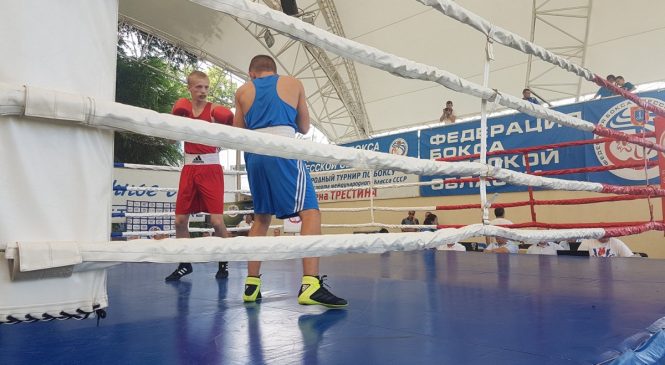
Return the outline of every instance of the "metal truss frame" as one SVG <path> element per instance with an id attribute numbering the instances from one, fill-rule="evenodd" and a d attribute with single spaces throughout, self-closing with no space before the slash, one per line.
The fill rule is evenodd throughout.
<path id="1" fill-rule="evenodd" d="M 313 125 L 318 129 L 333 143 L 367 138 L 373 133 L 365 107 L 355 67 L 353 62 L 338 56 L 332 57 L 327 53 L 314 45 L 297 41 L 261 26 L 241 19 L 235 20 L 254 37 L 287 73 L 304 81 L 312 81 L 316 86 L 316 90 L 308 93 L 307 99 Z M 341 22 L 332 0 L 315 0 L 302 7 L 295 16 L 318 26 L 337 35 L 345 36 Z M 256 0 L 264 3 L 271 8 L 281 11 L 280 2 L 275 0 Z M 266 32 L 270 32 L 275 40 L 273 47 L 267 45 L 265 40 Z M 283 59 L 294 60 L 287 64 Z M 283 57 L 288 53 L 288 57 Z"/>
<path id="2" fill-rule="evenodd" d="M 578 5 L 562 7 L 550 6 L 553 0 L 533 0 L 532 18 L 530 36 L 530 41 L 537 43 L 537 25 L 545 26 L 548 31 L 553 31 L 562 35 L 561 39 L 566 39 L 571 43 L 552 47 L 544 46 L 551 51 L 582 66 L 585 65 L 588 42 L 591 10 L 593 0 L 578 0 Z M 529 55 L 528 60 L 525 86 L 533 89 L 535 93 L 542 91 L 563 95 L 567 97 L 574 97 L 579 101 L 583 79 L 579 76 L 576 82 L 547 83 L 538 81 L 553 71 L 558 70 L 558 66 L 553 65 L 538 74 L 532 74 L 532 66 L 536 59 Z M 577 19 L 583 23 L 583 32 L 566 29 L 564 22 L 570 22 L 571 19 Z M 560 1 L 554 0 L 555 5 Z"/>

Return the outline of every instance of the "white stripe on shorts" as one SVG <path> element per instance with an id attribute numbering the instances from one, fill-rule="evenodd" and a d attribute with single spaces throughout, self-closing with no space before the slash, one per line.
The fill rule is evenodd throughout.
<path id="1" fill-rule="evenodd" d="M 297 163 L 298 168 L 298 172 L 296 192 L 295 211 L 293 212 L 298 212 L 302 210 L 304 206 L 306 186 L 305 181 L 304 167 L 304 163 L 300 160 L 298 160 Z"/>

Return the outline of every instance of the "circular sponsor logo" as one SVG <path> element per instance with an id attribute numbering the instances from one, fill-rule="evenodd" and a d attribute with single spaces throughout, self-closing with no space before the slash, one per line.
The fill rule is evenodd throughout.
<path id="1" fill-rule="evenodd" d="M 233 211 L 239 211 L 239 207 L 237 205 L 233 204 L 231 205 L 229 205 L 228 208 L 227 215 L 231 217 L 236 217 L 238 214 Z"/>
<path id="2" fill-rule="evenodd" d="M 401 138 L 396 138 L 398 139 L 393 140 L 389 148 L 389 153 L 392 154 L 406 156 L 408 152 L 408 144 L 405 139 Z"/>
<path id="3" fill-rule="evenodd" d="M 624 100 L 609 108 L 600 119 L 598 124 L 602 126 L 620 131 L 627 134 L 640 134 L 644 128 L 648 132 L 654 132 L 653 115 L 630 101 Z M 645 149 L 641 146 L 623 141 L 613 141 L 594 145 L 595 154 L 601 164 L 606 166 L 643 161 L 645 157 Z M 608 172 L 618 177 L 633 181 L 638 181 L 646 179 L 642 167 L 612 170 Z M 647 169 L 647 178 L 651 179 L 658 176 L 658 166 Z M 643 98 L 656 106 L 665 107 L 665 102 L 652 98 Z M 646 159 L 652 159 L 657 157 L 657 152 L 652 150 L 646 150 Z M 594 136 L 594 139 L 603 138 L 599 136 Z M 655 142 L 655 138 L 648 139 Z"/>

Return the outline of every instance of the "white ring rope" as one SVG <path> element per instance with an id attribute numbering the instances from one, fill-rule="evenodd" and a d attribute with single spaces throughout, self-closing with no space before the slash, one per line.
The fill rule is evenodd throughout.
<path id="1" fill-rule="evenodd" d="M 595 75 L 589 70 L 553 53 L 546 49 L 518 35 L 493 24 L 485 19 L 450 0 L 416 0 L 437 10 L 447 16 L 460 22 L 468 25 L 484 34 L 492 40 L 506 46 L 537 57 L 544 61 L 557 66 L 593 82 Z"/>
<path id="2" fill-rule="evenodd" d="M 444 179 L 433 179 L 435 180 L 421 182 L 401 183 L 373 185 L 373 188 L 379 189 L 392 188 L 416 186 L 422 186 L 439 185 L 444 183 Z M 122 191 L 143 191 L 166 192 L 177 192 L 179 188 L 165 188 L 141 186 L 128 186 L 117 190 Z M 362 189 L 371 188 L 372 184 L 364 184 L 362 185 L 357 185 L 339 188 L 316 189 L 316 193 L 326 192 L 345 191 L 351 189 Z M 236 193 L 251 194 L 250 190 L 225 190 L 225 193 Z"/>
<path id="3" fill-rule="evenodd" d="M 322 224 L 321 226 L 325 228 L 367 228 L 371 227 L 392 228 L 399 228 L 422 229 L 435 229 L 438 227 L 435 225 L 412 225 L 392 224 L 388 224 L 373 222 L 369 223 L 365 223 L 345 224 Z"/>
<path id="4" fill-rule="evenodd" d="M 114 166 L 119 168 L 134 169 L 146 170 L 167 171 L 176 171 L 178 172 L 182 170 L 182 166 L 174 166 L 152 165 L 140 164 L 122 163 L 121 166 Z M 310 176 L 324 175 L 332 173 L 339 173 L 362 172 L 368 171 L 371 169 L 347 168 L 338 169 L 322 171 L 310 172 Z M 224 169 L 224 175 L 245 175 L 248 173 L 245 171 L 241 171 L 229 169 Z M 17 112 L 10 112 L 5 114 L 19 114 L 23 111 L 21 109 Z M 1 111 L 3 109 L 0 109 L 0 114 L 2 114 Z M 0 107 L 4 107 L 1 104 Z"/>
<path id="5" fill-rule="evenodd" d="M 395 224 L 373 223 L 358 223 L 354 224 L 321 224 L 321 228 L 369 228 L 373 227 L 392 228 L 427 229 L 437 229 L 437 225 L 409 225 Z M 121 233 L 121 237 L 147 236 L 152 236 L 164 234 L 169 235 L 173 235 L 177 232 L 174 230 L 154 230 L 152 231 L 126 231 Z M 189 232 L 202 233 L 204 232 L 213 233 L 215 229 L 209 228 L 203 228 L 189 227 Z M 251 227 L 227 227 L 226 230 L 230 232 L 234 232 L 249 231 Z M 271 225 L 268 229 L 281 228 L 283 227 L 280 225 Z"/>
<path id="6" fill-rule="evenodd" d="M 167 166 L 153 165 L 135 164 L 123 163 L 122 166 L 116 166 L 119 168 L 134 169 L 145 170 L 168 171 L 178 171 L 178 172 L 182 170 L 182 166 Z M 246 175 L 246 171 L 227 170 L 225 169 L 223 173 L 226 175 Z"/>
<path id="7" fill-rule="evenodd" d="M 173 166 L 153 165 L 133 164 L 127 163 L 123 163 L 122 166 L 117 166 L 118 168 L 135 169 L 145 170 L 164 171 L 181 171 L 182 167 L 180 166 Z"/>
<path id="8" fill-rule="evenodd" d="M 426 176 L 446 175 L 451 176 L 471 176 L 485 174 L 502 181 L 515 185 L 539 187 L 554 190 L 602 192 L 603 185 L 599 183 L 584 182 L 534 176 L 489 165 L 485 165 L 475 162 L 454 162 L 434 161 L 346 147 L 320 144 L 315 142 L 278 136 L 213 123 L 197 123 L 187 118 L 157 113 L 153 111 L 111 102 L 100 101 L 90 97 L 86 97 L 27 86 L 13 86 L 0 83 L 0 114 L 13 114 L 30 117 L 27 121 L 39 118 L 46 118 L 73 122 L 94 127 L 128 131 L 176 140 L 180 140 L 247 151 L 260 154 L 318 162 L 334 162 L 338 164 L 360 168 L 389 169 Z"/>
<path id="9" fill-rule="evenodd" d="M 449 72 L 427 65 L 415 62 L 345 38 L 328 32 L 295 18 L 274 10 L 264 5 L 242 0 L 190 0 L 196 3 L 208 8 L 247 20 L 274 29 L 338 55 L 375 68 L 406 78 L 423 80 L 436 82 L 452 90 L 465 93 L 479 98 L 497 102 L 502 105 L 536 117 L 556 122 L 562 125 L 590 132 L 594 130 L 595 125 L 593 123 L 540 106 L 510 95 L 499 93 L 492 89 L 471 82 Z"/>
<path id="10" fill-rule="evenodd" d="M 161 192 L 177 192 L 179 188 L 162 188 L 158 187 L 138 186 L 126 186 L 128 187 L 123 187 L 119 189 L 113 189 L 119 191 L 140 191 Z M 250 190 L 242 190 L 236 189 L 238 190 L 224 190 L 224 193 L 233 193 L 250 194 Z"/>
<path id="11" fill-rule="evenodd" d="M 175 235 L 177 230 L 153 230 L 151 231 L 130 231 L 122 232 L 122 237 L 148 236 L 163 235 Z M 214 233 L 214 228 L 203 228 L 189 227 L 188 231 L 198 233 Z M 226 227 L 226 230 L 230 232 L 236 232 L 249 231 L 252 227 Z M 283 226 L 278 225 L 271 225 L 268 229 L 281 228 Z"/>
<path id="12" fill-rule="evenodd" d="M 557 241 L 576 238 L 601 238 L 606 234 L 604 229 L 535 230 L 519 230 L 479 224 L 475 224 L 457 229 L 449 228 L 431 232 L 417 232 L 382 234 L 355 234 L 300 236 L 252 237 L 241 237 L 227 238 L 209 237 L 189 239 L 141 240 L 110 242 L 12 242 L 7 244 L 5 254 L 8 259 L 19 259 L 20 271 L 28 271 L 73 265 L 85 262 L 147 262 L 166 263 L 189 262 L 272 260 L 294 259 L 306 257 L 329 256 L 350 253 L 379 253 L 389 251 L 404 251 L 431 248 L 445 244 L 462 241 L 468 238 L 482 236 L 501 236 L 512 240 L 532 242 L 541 241 Z M 44 255 L 44 252 L 58 252 L 60 255 Z"/>
<path id="13" fill-rule="evenodd" d="M 375 206 L 373 207 L 359 207 L 329 208 L 320 208 L 320 212 L 359 212 L 375 210 L 376 211 L 392 211 L 397 212 L 414 210 L 415 211 L 437 211 L 437 206 L 411 207 L 387 207 Z M 166 217 L 175 216 L 175 212 L 171 211 L 172 212 L 126 212 L 121 214 L 122 216 L 135 218 L 138 217 L 144 218 L 157 217 Z M 229 215 L 250 214 L 255 212 L 252 210 L 231 210 L 229 211 L 224 211 L 223 214 Z M 208 213 L 202 212 L 194 215 L 211 215 Z"/>
<path id="14" fill-rule="evenodd" d="M 175 211 L 168 211 L 166 212 L 128 212 L 122 213 L 122 216 L 129 217 L 164 217 L 175 216 Z M 223 214 L 229 215 L 248 214 L 255 212 L 252 210 L 230 210 L 228 211 L 223 211 Z M 202 213 L 191 214 L 194 215 L 210 215 L 209 213 L 201 212 Z"/>

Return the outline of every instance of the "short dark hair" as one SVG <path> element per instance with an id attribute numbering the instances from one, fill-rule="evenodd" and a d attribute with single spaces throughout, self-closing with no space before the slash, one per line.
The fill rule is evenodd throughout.
<path id="1" fill-rule="evenodd" d="M 615 79 L 616 80 L 620 79 L 624 79 L 624 77 L 619 75 L 620 76 L 616 76 Z"/>
<path id="2" fill-rule="evenodd" d="M 265 55 L 258 55 L 253 57 L 250 63 L 249 71 L 260 72 L 266 72 L 264 71 L 273 72 L 277 72 L 276 64 L 274 60 L 271 56 Z"/>
<path id="3" fill-rule="evenodd" d="M 526 89 L 523 89 L 522 93 L 526 92 L 527 91 L 531 92 L 532 91 L 528 88 L 524 88 Z"/>
<path id="4" fill-rule="evenodd" d="M 505 213 L 505 209 L 501 207 L 494 209 L 494 213 L 496 217 L 503 217 Z"/>
<path id="5" fill-rule="evenodd" d="M 613 74 L 609 74 L 607 77 L 607 80 L 615 80 L 616 78 Z"/>
<path id="6" fill-rule="evenodd" d="M 446 101 L 446 104 L 452 104 L 454 103 L 450 100 Z"/>

